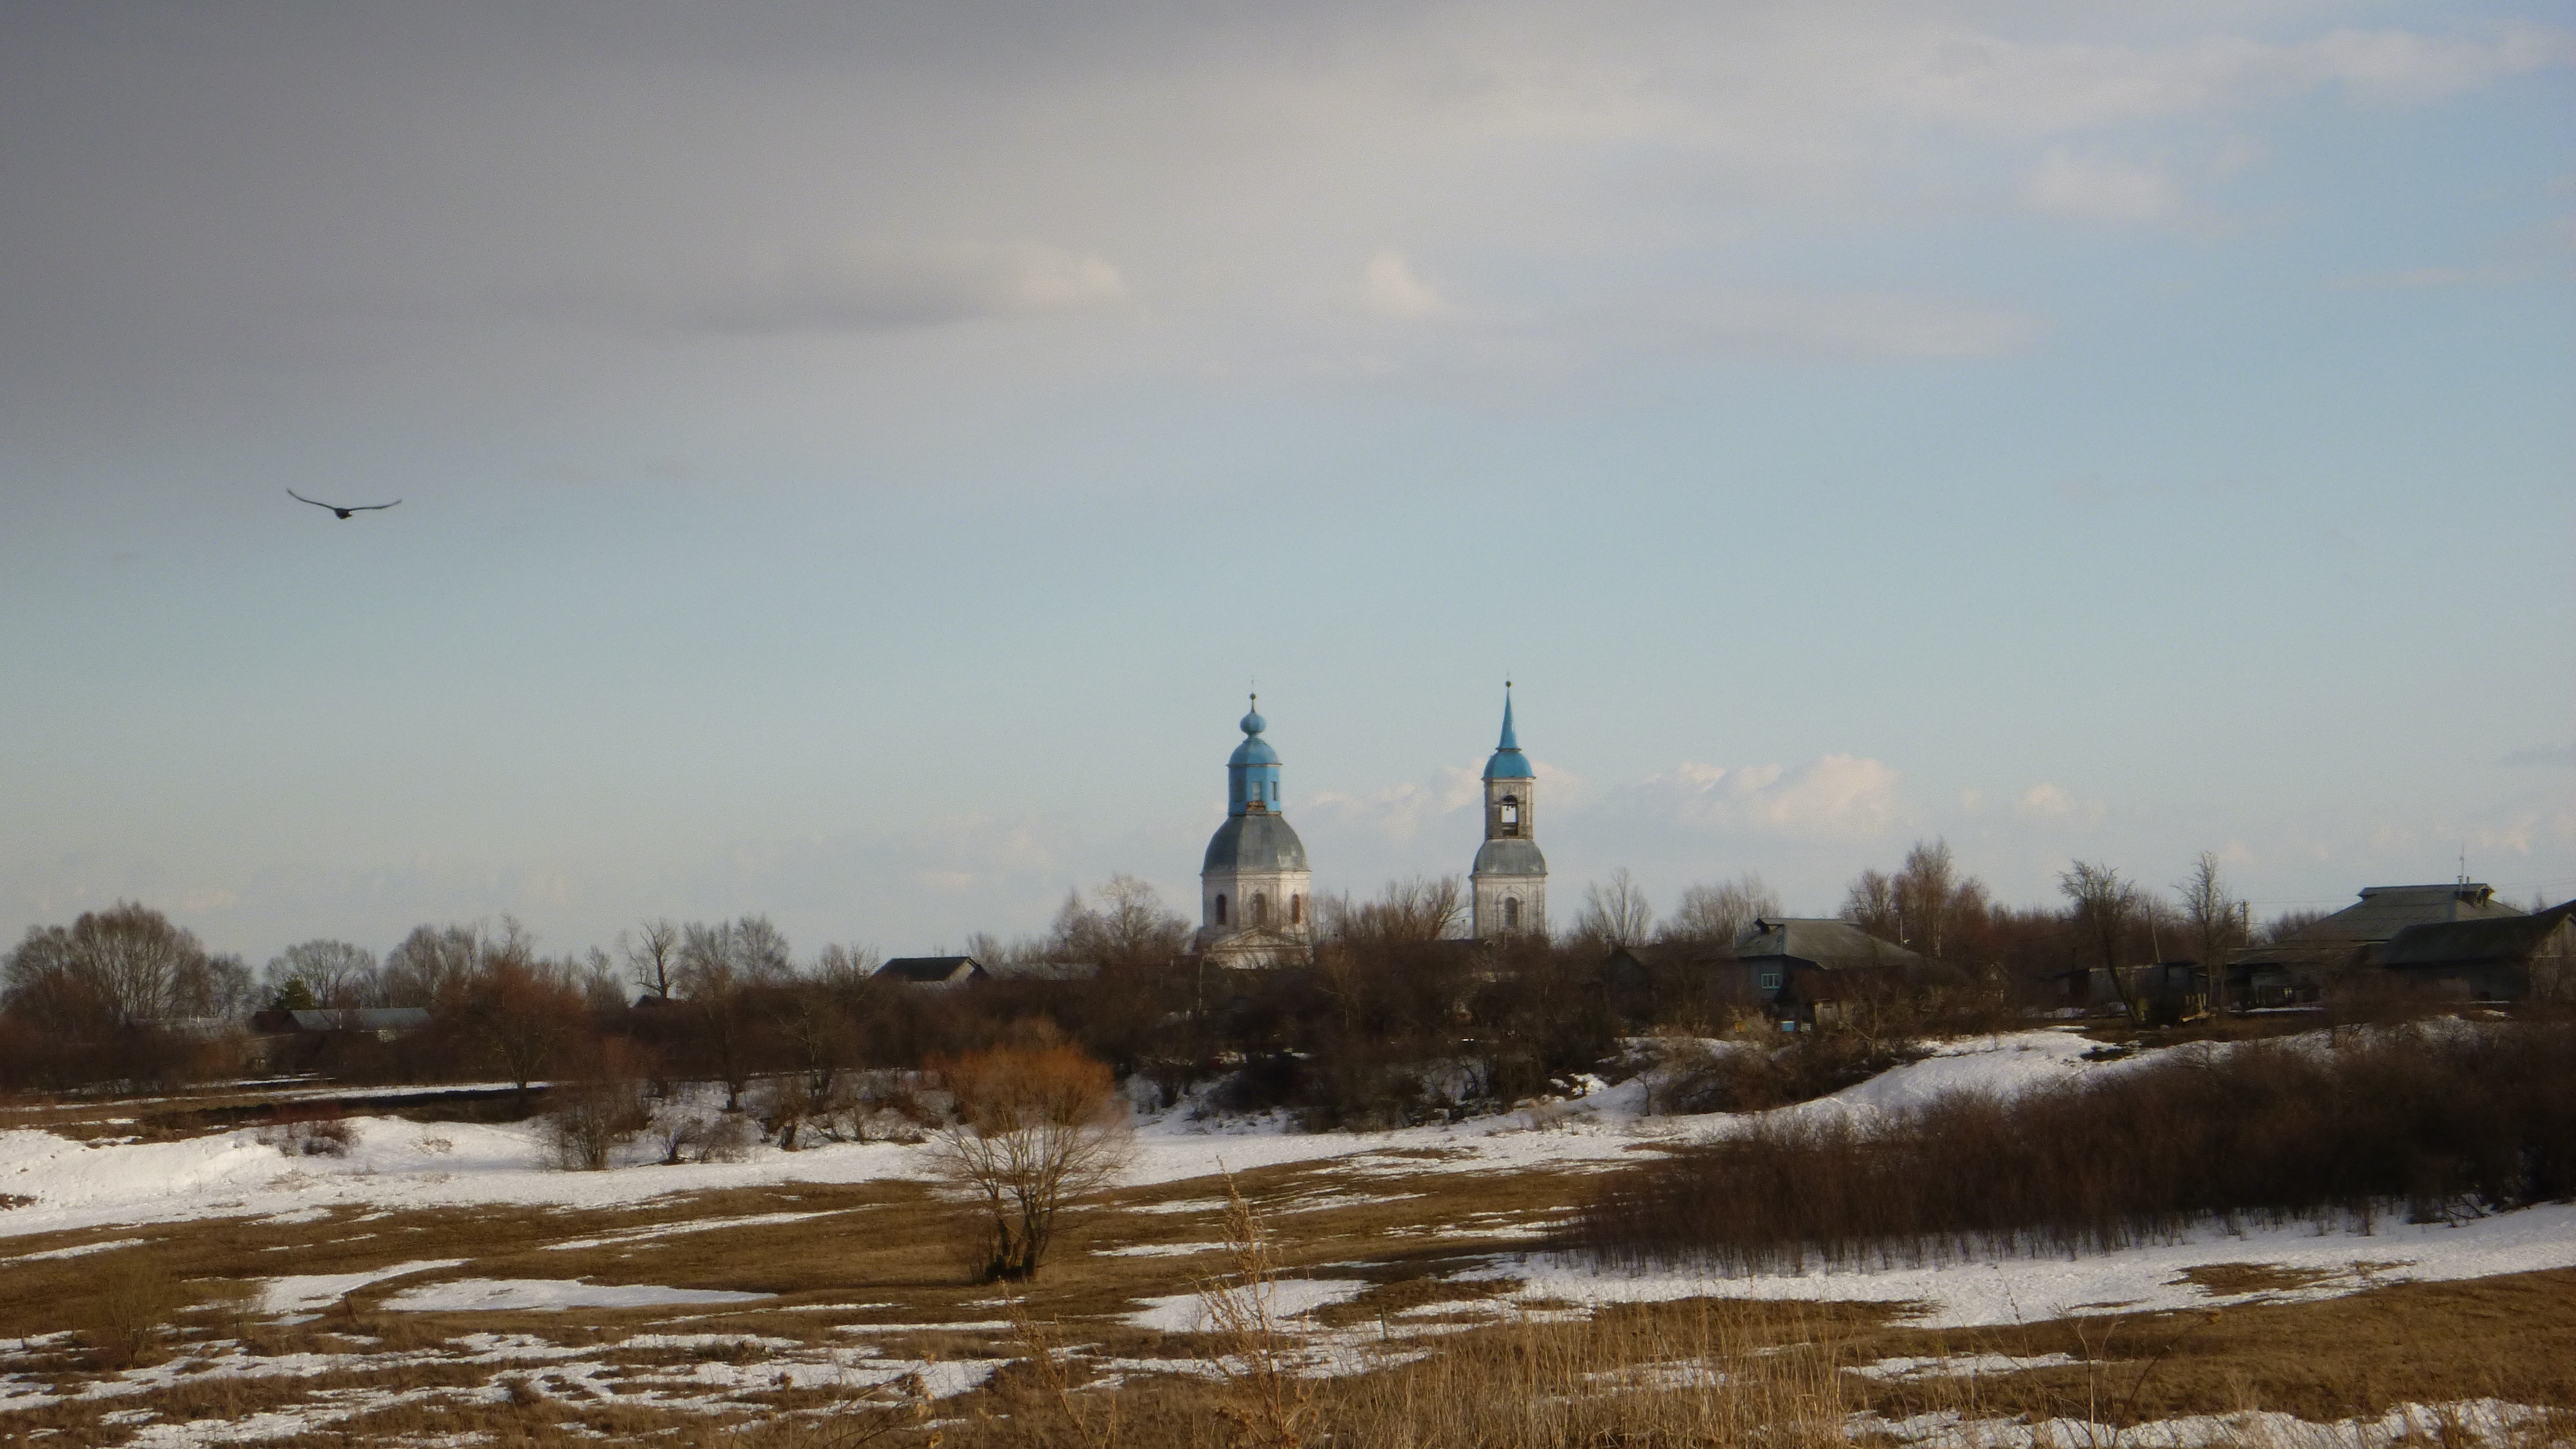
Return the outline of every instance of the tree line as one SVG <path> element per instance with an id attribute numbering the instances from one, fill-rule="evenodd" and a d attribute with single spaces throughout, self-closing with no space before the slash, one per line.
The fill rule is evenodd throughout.
<path id="1" fill-rule="evenodd" d="M 1756 919 L 1780 914 L 1781 898 L 1756 875 L 1691 886 L 1661 919 L 1625 870 L 1589 887 L 1563 938 L 1465 942 L 1465 894 L 1456 876 L 1393 881 L 1374 898 L 1318 897 L 1312 968 L 1243 979 L 1206 969 L 1190 951 L 1190 923 L 1129 876 L 1071 895 L 1046 931 L 1015 942 L 977 935 L 965 947 L 998 976 L 964 992 L 880 980 L 875 949 L 835 942 L 802 957 L 768 918 L 641 922 L 608 947 L 550 956 L 520 923 L 419 925 L 381 958 L 354 943 L 319 938 L 289 947 L 256 972 L 145 906 L 129 902 L 30 932 L 0 963 L 0 1086 L 63 1088 L 115 1082 L 162 1085 L 241 1072 L 252 1065 L 242 1023 L 255 1011 L 421 1007 L 428 1025 L 401 1033 L 325 1032 L 271 1053 L 268 1070 L 323 1072 L 354 1082 L 501 1079 L 525 1091 L 614 1049 L 658 1072 L 723 1083 L 732 1106 L 756 1077 L 795 1072 L 822 1089 L 836 1072 L 917 1065 L 1006 1043 L 1040 1029 L 1170 1096 L 1222 1069 L 1242 1106 L 1283 1106 L 1322 1126 L 1390 1123 L 1515 1097 L 1594 1066 L 1621 1034 L 1661 1026 L 1710 1027 L 1703 1009 L 1615 1000 L 1602 987 L 1607 950 L 1654 941 L 1723 957 Z M 2101 864 L 2073 861 L 2061 878 L 2062 906 L 2005 907 L 1936 840 L 1917 843 L 1891 873 L 1867 869 L 1851 882 L 1839 914 L 1863 931 L 1905 945 L 1948 973 L 1950 1008 L 2007 1013 L 2040 1000 L 2045 977 L 2077 966 L 2216 956 L 2247 938 L 2245 913 L 2208 853 L 2166 895 Z"/>

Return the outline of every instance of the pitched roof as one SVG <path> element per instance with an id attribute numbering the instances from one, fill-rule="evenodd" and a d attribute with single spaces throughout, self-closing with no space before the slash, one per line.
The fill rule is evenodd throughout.
<path id="1" fill-rule="evenodd" d="M 920 984 L 944 984 L 987 974 L 975 958 L 964 955 L 895 958 L 885 961 L 873 976 Z"/>
<path id="2" fill-rule="evenodd" d="M 2370 950 L 2372 964 L 2388 967 L 2422 967 L 2487 962 L 2521 962 L 2535 952 L 2576 913 L 2576 900 L 2533 914 L 2424 923 L 2406 927 Z"/>
<path id="3" fill-rule="evenodd" d="M 2357 903 L 2265 945 L 2231 953 L 2231 959 L 2239 964 L 2345 955 L 2362 946 L 2389 941 L 2404 930 L 2419 925 L 2522 918 L 2526 913 L 2494 899 L 2494 889 L 2484 883 L 2452 883 L 2429 885 L 2377 886 L 2361 889 Z"/>
<path id="4" fill-rule="evenodd" d="M 1904 947 L 1869 935 L 1846 921 L 1829 918 L 1759 918 L 1739 939 L 1735 948 L 1738 959 L 1773 958 L 1808 962 L 1831 969 L 1917 964 L 1924 958 Z"/>

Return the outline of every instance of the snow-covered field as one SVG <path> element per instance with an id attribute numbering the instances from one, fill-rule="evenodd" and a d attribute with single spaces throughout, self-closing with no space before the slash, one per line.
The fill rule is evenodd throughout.
<path id="1" fill-rule="evenodd" d="M 608 1209 L 706 1189 L 928 1178 L 929 1149 L 897 1144 L 827 1144 L 792 1153 L 763 1145 L 741 1163 L 628 1166 L 597 1174 L 555 1170 L 532 1124 L 416 1123 L 389 1117 L 349 1118 L 353 1140 L 345 1157 L 285 1156 L 255 1128 L 172 1142 L 86 1144 L 44 1131 L 0 1130 L 0 1191 L 34 1200 L 0 1215 L 0 1238 L 105 1226 L 154 1224 L 212 1217 L 268 1217 L 346 1205 L 381 1210 L 506 1205 Z M 1375 1133 L 1298 1134 L 1283 1115 L 1202 1119 L 1187 1105 L 1139 1118 L 1129 1186 L 1145 1186 L 1292 1163 L 1346 1160 L 1356 1180 L 1387 1173 L 1504 1171 L 1536 1167 L 1601 1166 L 1631 1159 L 1638 1144 L 1728 1130 L 1742 1117 L 1644 1115 L 1648 1082 L 1642 1077 L 1574 1100 L 1470 1122 Z M 2005 1093 L 2127 1064 L 2083 1061 L 2091 1043 L 2065 1032 L 2042 1031 L 1946 1044 L 1937 1054 L 1791 1112 L 1877 1113 L 1963 1087 Z"/>
<path id="2" fill-rule="evenodd" d="M 2212 1229 L 2125 1251 L 2069 1257 L 1990 1259 L 1943 1267 L 1717 1278 L 1690 1271 L 1619 1273 L 1512 1245 L 1542 1234 L 1540 1218 L 1453 1207 L 1413 1228 L 1386 1230 L 1462 1240 L 1445 1279 L 1472 1290 L 1412 1324 L 1420 1333 L 1453 1332 L 1466 1320 L 1561 1313 L 1564 1305 L 1722 1298 L 1910 1303 L 1922 1327 L 2009 1325 L 2075 1316 L 2325 1298 L 2404 1281 L 2437 1281 L 2576 1266 L 2576 1205 L 2544 1206 L 2446 1226 L 2381 1222 L 2366 1234 L 2303 1226 L 2234 1234 Z M 335 1214 L 483 1208 L 635 1209 L 703 1190 L 927 1180 L 935 1174 L 928 1146 L 831 1143 L 792 1153 L 761 1145 L 742 1161 L 566 1173 L 551 1166 L 534 1126 L 352 1118 L 346 1156 L 288 1156 L 254 1129 L 171 1142 L 81 1142 L 39 1130 L 0 1131 L 0 1212 L 0 1267 L 112 1251 L 144 1240 L 123 1236 L 10 1251 L 10 1240 L 223 1219 L 293 1226 Z M 1222 1120 L 1183 1106 L 1140 1117 L 1123 1187 L 1143 1193 L 1228 1172 L 1305 1165 L 1297 1194 L 1265 1204 L 1274 1220 L 1426 1197 L 1425 1178 L 1608 1170 L 1648 1148 L 1741 1129 L 1752 1117 L 1650 1115 L 1652 1079 L 1641 1077 L 1536 1108 L 1464 1123 L 1364 1134 L 1298 1134 L 1278 1115 Z M 498 1312 L 760 1305 L 770 1294 L 521 1276 L 451 1276 L 473 1262 L 452 1257 L 393 1263 L 359 1272 L 276 1276 L 262 1281 L 255 1311 L 292 1325 L 370 1287 L 381 1311 Z M 2096 1074 L 2133 1070 L 2157 1053 L 2088 1060 L 2094 1044 L 2066 1030 L 2041 1030 L 1946 1043 L 1923 1059 L 1787 1113 L 1868 1119 L 1960 1090 L 2007 1095 Z M 756 1369 L 704 1362 L 637 1381 L 669 1401 L 740 1407 L 732 1381 L 879 1385 L 932 1368 L 896 1354 L 796 1347 L 782 1339 Z M 1366 1359 L 1312 1317 L 1368 1286 L 1360 1263 L 1320 1267 L 1276 1286 L 1275 1311 L 1316 1343 L 1319 1365 Z M 841 1209 L 719 1214 L 603 1231 L 594 1220 L 540 1249 L 600 1249 L 837 1217 Z M 2023 1445 L 2078 1440 L 2073 1430 L 1951 1422 L 1861 1425 L 1895 1439 Z M 456 1342 L 430 1355 L 547 1364 L 558 1382 L 589 1359 L 532 1341 Z M 1123 1318 L 1130 1327 L 1185 1333 L 1206 1328 L 1199 1294 L 1141 1296 Z M 1202 1222 L 1182 1242 L 1102 1243 L 1099 1254 L 1146 1268 L 1221 1250 Z M 222 1437 L 248 1439 L 299 1431 L 388 1401 L 355 1392 L 300 1419 L 223 1426 Z M 2229 1263 L 2286 1269 L 2262 1292 L 2223 1293 L 2191 1278 L 2189 1271 Z M 2385 1444 L 2402 1425 L 2360 1420 L 2306 1429 L 2282 1442 Z M 1211 1183 L 1183 1199 L 1137 1203 L 1137 1226 L 1223 1209 Z M 0 1373 L 0 1413 L 58 1399 L 34 1378 Z M 998 1329 L 999 1319 L 837 1326 L 852 1333 Z M 96 1381 L 80 1394 L 116 1396 L 150 1391 L 162 1370 L 142 1369 Z M 2172 1444 L 2218 1442 L 2245 1425 L 2171 1424 Z M 280 1359 L 213 1359 L 197 1373 L 275 1374 Z M 940 1366 L 934 1387 L 963 1393 L 992 1368 Z M 1894 1359 L 1876 1370 L 1891 1377 L 1978 1370 Z M 134 1443 L 194 1443 L 175 1426 L 155 1425 Z M 2503 1432 L 2519 1409 L 2493 1404 L 2480 1409 Z M 871 1306 L 795 1303 L 783 1312 Z"/>
<path id="3" fill-rule="evenodd" d="M 174 1142 L 88 1145 L 40 1131 L 0 1131 L 0 1191 L 33 1201 L 0 1214 L 0 1243 L 13 1236 L 239 1216 L 283 1223 L 333 1207 L 389 1210 L 510 1205 L 595 1209 L 644 1204 L 671 1194 L 726 1188 L 930 1178 L 931 1148 L 896 1144 L 831 1144 L 791 1153 L 762 1145 L 746 1161 L 577 1172 L 553 1169 L 532 1125 L 422 1124 L 382 1117 L 353 1119 L 346 1157 L 287 1157 L 252 1129 Z M 1699 1295 L 1922 1302 L 1935 1325 L 1995 1324 L 2091 1312 L 2193 1306 L 2211 1297 L 2176 1277 L 2186 1267 L 2252 1262 L 2320 1270 L 2306 1297 L 2348 1292 L 2372 1283 L 2460 1278 L 2576 1265 L 2576 1207 L 2548 1206 L 2452 1226 L 2381 1222 L 2366 1236 L 2302 1226 L 2235 1234 L 2207 1230 L 2177 1242 L 2076 1258 L 2009 1259 L 1956 1266 L 1714 1279 L 1694 1273 L 1614 1274 L 1535 1255 L 1498 1256 L 1488 1272 L 1525 1281 L 1527 1297 L 1628 1302 Z M 1637 1147 L 1736 1130 L 1748 1116 L 1646 1116 L 1649 1081 L 1642 1077 L 1543 1108 L 1461 1123 L 1374 1133 L 1299 1134 L 1279 1115 L 1214 1120 L 1182 1107 L 1140 1118 L 1126 1184 L 1143 1187 L 1285 1164 L 1336 1163 L 1349 1191 L 1280 1205 L 1285 1213 L 1400 1199 L 1368 1191 L 1372 1178 L 1602 1168 L 1633 1159 Z M 2094 1044 L 2068 1031 L 2046 1030 L 1944 1043 L 1932 1055 L 1786 1113 L 1870 1117 L 1962 1090 L 2007 1095 L 2083 1075 L 2131 1070 L 2158 1054 L 2088 1061 Z M 796 1219 L 807 1214 L 776 1213 L 659 1225 L 554 1244 L 563 1249 Z M 1150 1211 L 1200 1211 L 1222 1205 L 1212 1198 L 1151 1205 Z M 86 1244 L 28 1258 L 89 1251 Z"/>

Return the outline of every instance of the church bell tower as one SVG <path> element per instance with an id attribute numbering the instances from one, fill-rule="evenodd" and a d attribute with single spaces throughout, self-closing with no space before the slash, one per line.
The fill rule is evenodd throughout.
<path id="1" fill-rule="evenodd" d="M 1535 775 L 1516 738 L 1509 683 L 1499 742 L 1483 772 L 1484 840 L 1474 859 L 1471 880 L 1473 934 L 1481 940 L 1520 934 L 1545 935 L 1546 862 L 1535 840 Z"/>

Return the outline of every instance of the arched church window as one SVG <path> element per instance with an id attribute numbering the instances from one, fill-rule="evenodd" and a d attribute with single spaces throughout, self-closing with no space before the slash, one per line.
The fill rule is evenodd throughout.
<path id="1" fill-rule="evenodd" d="M 1265 893 L 1256 893 L 1252 900 L 1251 924 L 1264 927 L 1268 922 L 1268 903 Z"/>
<path id="2" fill-rule="evenodd" d="M 1296 894 L 1291 896 L 1290 909 L 1290 924 L 1295 925 L 1302 924 L 1302 894 Z"/>
<path id="3" fill-rule="evenodd" d="M 1505 795 L 1500 806 L 1500 824 L 1505 835 L 1517 835 L 1519 831 L 1520 817 L 1520 807 L 1517 797 L 1513 795 Z"/>
<path id="4" fill-rule="evenodd" d="M 1518 930 L 1520 923 L 1520 901 L 1515 897 L 1506 897 L 1503 903 L 1503 922 L 1506 930 Z"/>
<path id="5" fill-rule="evenodd" d="M 1227 899 L 1224 893 L 1218 893 L 1214 900 L 1214 923 L 1221 926 L 1227 923 Z"/>

